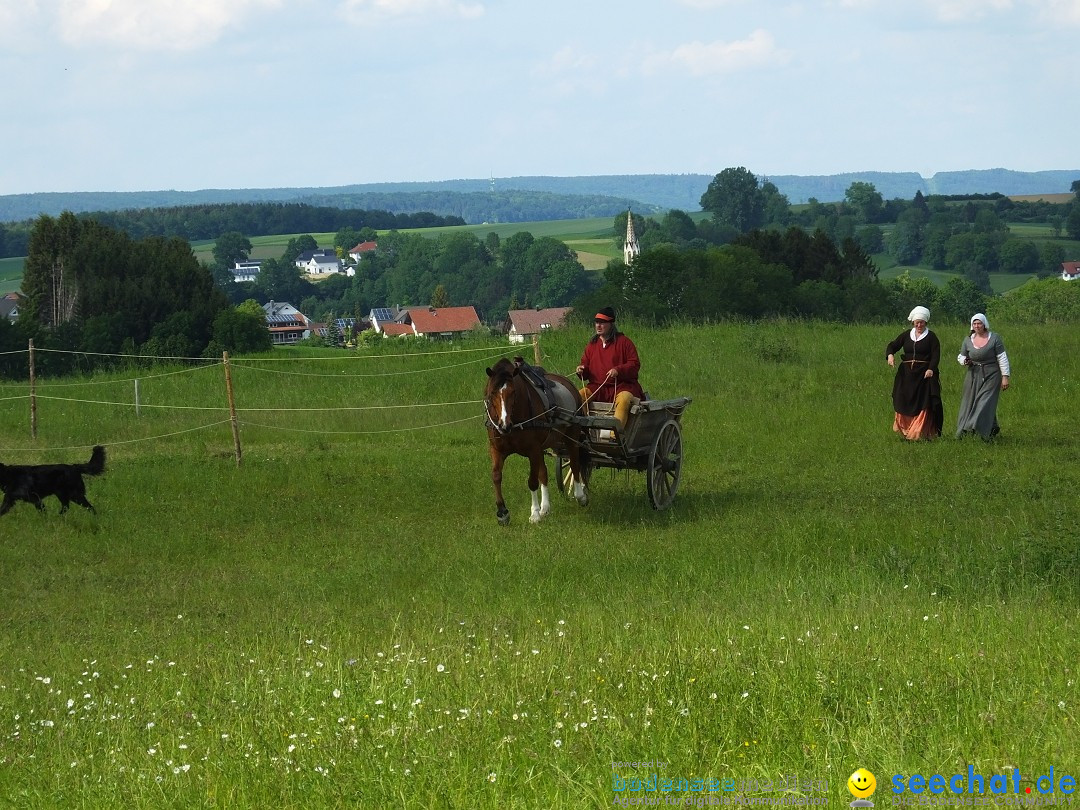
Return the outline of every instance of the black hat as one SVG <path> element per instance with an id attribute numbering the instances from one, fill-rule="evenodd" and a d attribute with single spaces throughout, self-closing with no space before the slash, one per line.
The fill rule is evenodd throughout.
<path id="1" fill-rule="evenodd" d="M 597 312 L 594 318 L 595 321 L 608 322 L 612 322 L 616 320 L 615 310 L 611 307 L 605 307 Z"/>

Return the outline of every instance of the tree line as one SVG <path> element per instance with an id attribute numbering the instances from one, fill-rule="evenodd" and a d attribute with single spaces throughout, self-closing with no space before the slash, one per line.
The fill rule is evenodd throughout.
<path id="1" fill-rule="evenodd" d="M 438 216 L 425 210 L 395 213 L 383 210 L 369 210 L 294 203 L 235 203 L 109 211 L 73 214 L 78 220 L 94 220 L 100 224 L 125 233 L 137 240 L 153 236 L 176 237 L 189 241 L 216 239 L 224 233 L 234 232 L 256 235 L 273 235 L 337 231 L 344 228 L 385 230 L 464 225 L 465 221 L 459 216 Z M 31 222 L 0 224 L 0 257 L 28 256 L 30 236 L 37 220 Z"/>

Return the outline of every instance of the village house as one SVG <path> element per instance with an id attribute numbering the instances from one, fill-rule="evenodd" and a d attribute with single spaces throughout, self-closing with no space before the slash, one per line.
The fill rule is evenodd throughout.
<path id="1" fill-rule="evenodd" d="M 234 267 L 231 271 L 235 282 L 254 282 L 256 279 L 261 269 L 261 260 L 236 261 Z"/>
<path id="2" fill-rule="evenodd" d="M 9 292 L 0 299 L 0 318 L 6 318 L 11 324 L 18 320 L 19 314 L 18 307 L 23 298 L 18 292 Z"/>
<path id="3" fill-rule="evenodd" d="M 1080 279 L 1080 261 L 1068 261 L 1062 263 L 1062 273 L 1061 277 L 1063 280 L 1070 281 Z"/>
<path id="4" fill-rule="evenodd" d="M 471 333 L 482 324 L 473 306 L 436 308 L 432 307 L 401 308 L 397 307 L 376 308 L 371 310 L 368 319 L 373 329 L 385 337 L 415 336 L 436 339 L 455 339 Z"/>
<path id="5" fill-rule="evenodd" d="M 377 248 L 377 242 L 369 240 L 359 243 L 348 251 L 348 255 L 354 262 L 359 263 L 363 257 L 373 255 Z"/>
<path id="6" fill-rule="evenodd" d="M 312 325 L 309 319 L 292 305 L 288 303 L 270 301 L 262 305 L 266 315 L 267 325 L 271 335 L 272 341 L 275 345 L 284 345 L 293 344 L 311 335 Z"/>
<path id="7" fill-rule="evenodd" d="M 513 344 L 523 343 L 546 330 L 562 328 L 565 324 L 566 315 L 571 311 L 571 307 L 556 307 L 554 308 L 510 310 L 508 314 L 507 327 L 509 342 Z"/>
<path id="8" fill-rule="evenodd" d="M 338 257 L 334 248 L 303 252 L 295 260 L 295 265 L 309 275 L 318 276 L 342 272 L 341 261 Z"/>

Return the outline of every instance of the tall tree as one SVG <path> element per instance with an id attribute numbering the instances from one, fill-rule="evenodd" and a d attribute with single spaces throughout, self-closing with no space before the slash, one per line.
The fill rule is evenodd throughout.
<path id="1" fill-rule="evenodd" d="M 702 209 L 711 213 L 713 218 L 718 224 L 731 226 L 742 234 L 761 226 L 764 221 L 764 198 L 755 175 L 743 167 L 725 169 L 715 176 L 700 199 Z"/>
<path id="2" fill-rule="evenodd" d="M 212 254 L 219 268 L 232 268 L 236 262 L 247 260 L 252 249 L 252 244 L 248 238 L 238 231 L 228 231 L 217 238 Z"/>
<path id="3" fill-rule="evenodd" d="M 878 221 L 883 209 L 883 198 L 872 183 L 859 181 L 854 181 L 845 192 L 845 200 L 859 218 L 862 223 L 873 223 Z"/>
<path id="4" fill-rule="evenodd" d="M 21 309 L 27 320 L 48 328 L 56 327 L 74 318 L 78 292 L 77 272 L 72 259 L 83 226 L 72 212 L 63 212 L 57 220 L 44 214 L 36 220 L 29 238 L 27 258 L 24 265 L 22 288 L 28 302 Z"/>

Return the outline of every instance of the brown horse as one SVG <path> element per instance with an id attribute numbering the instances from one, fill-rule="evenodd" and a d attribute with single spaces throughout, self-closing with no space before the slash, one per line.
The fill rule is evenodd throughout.
<path id="1" fill-rule="evenodd" d="M 549 447 L 568 459 L 573 474 L 575 498 L 582 507 L 589 502 L 582 471 L 588 455 L 583 428 L 554 420 L 555 411 L 577 412 L 581 406 L 581 397 L 575 385 L 565 377 L 533 369 L 541 374 L 546 394 L 542 394 L 530 380 L 524 364 L 519 357 L 512 363 L 504 357 L 487 370 L 488 379 L 484 396 L 498 522 L 502 525 L 510 523 L 510 514 L 505 504 L 502 491 L 502 471 L 506 457 L 514 453 L 528 458 L 530 462 L 528 485 L 532 498 L 531 523 L 538 523 L 550 510 L 547 469 L 543 452 Z"/>

